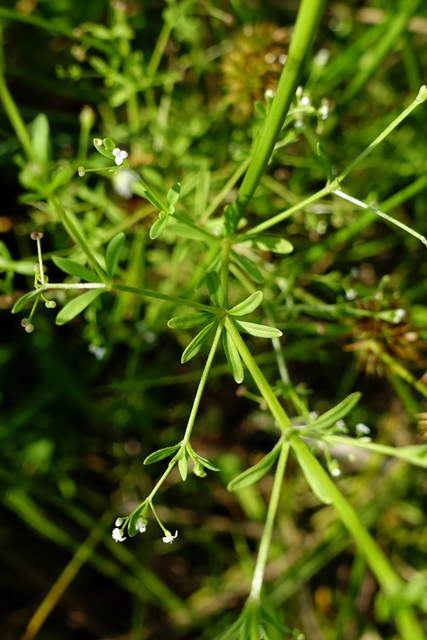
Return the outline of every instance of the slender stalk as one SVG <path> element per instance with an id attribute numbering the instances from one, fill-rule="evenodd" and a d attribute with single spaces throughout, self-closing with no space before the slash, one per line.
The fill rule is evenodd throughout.
<path id="1" fill-rule="evenodd" d="M 259 135 L 250 165 L 238 193 L 236 201 L 238 212 L 238 219 L 244 214 L 266 168 L 287 115 L 300 78 L 301 73 L 311 49 L 320 19 L 326 4 L 326 0 L 302 0 L 297 17 L 295 28 L 287 59 L 278 84 L 277 91 L 264 125 Z"/>
<path id="2" fill-rule="evenodd" d="M 265 524 L 260 544 L 250 592 L 249 599 L 259 603 L 268 555 L 268 551 L 270 546 L 273 530 L 281 493 L 281 489 L 289 450 L 289 443 L 285 441 L 282 445 L 280 455 L 277 466 L 269 505 Z"/>
<path id="3" fill-rule="evenodd" d="M 18 139 L 29 161 L 36 159 L 35 155 L 27 129 L 18 109 L 9 91 L 4 77 L 5 67 L 3 52 L 3 33 L 0 21 L 0 99 L 3 105 L 5 111 L 10 121 Z"/>
<path id="4" fill-rule="evenodd" d="M 315 480 L 327 493 L 342 522 L 346 526 L 369 565 L 386 595 L 393 597 L 396 608 L 396 623 L 403 640 L 422 640 L 424 636 L 411 609 L 404 605 L 400 606 L 397 598 L 404 584 L 389 563 L 386 557 L 375 541 L 360 521 L 357 514 L 337 488 L 329 476 L 298 435 L 293 435 L 290 440 L 291 447 L 309 470 Z"/>
<path id="5" fill-rule="evenodd" d="M 199 222 L 203 222 L 209 218 L 223 202 L 226 196 L 247 169 L 251 161 L 251 157 L 249 155 L 239 166 L 231 176 L 215 197 L 202 216 Z"/>
<path id="6" fill-rule="evenodd" d="M 164 22 L 162 29 L 157 40 L 156 45 L 146 69 L 146 78 L 152 79 L 156 73 L 167 44 L 172 30 L 172 24 L 170 20 Z"/>
<path id="7" fill-rule="evenodd" d="M 405 231 L 409 234 L 415 237 L 419 240 L 427 247 L 427 238 L 412 229 L 400 221 L 393 218 L 387 214 L 374 207 L 363 202 L 345 193 L 340 190 L 336 190 L 332 192 L 341 198 L 350 202 L 363 209 L 371 211 L 389 222 Z"/>
<path id="8" fill-rule="evenodd" d="M 191 411 L 182 443 L 182 446 L 186 446 L 189 442 L 191 434 L 200 403 L 204 388 L 206 384 L 210 369 L 216 352 L 223 328 L 222 322 L 217 327 L 213 342 L 201 376 L 197 391 L 193 403 Z"/>
<path id="9" fill-rule="evenodd" d="M 147 289 L 114 283 L 112 286 L 113 290 L 128 292 L 174 303 L 211 313 L 219 311 L 216 307 L 205 305 L 197 302 L 160 293 Z"/>
<path id="10" fill-rule="evenodd" d="M 231 319 L 225 315 L 225 326 L 235 344 L 244 363 L 252 376 L 273 416 L 277 422 L 282 432 L 293 428 L 287 415 L 255 361 Z"/>

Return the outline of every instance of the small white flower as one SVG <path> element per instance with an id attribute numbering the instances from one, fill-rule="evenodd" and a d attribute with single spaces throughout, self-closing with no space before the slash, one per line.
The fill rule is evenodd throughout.
<path id="1" fill-rule="evenodd" d="M 117 542 L 123 542 L 126 538 L 121 535 L 121 532 L 119 528 L 114 528 L 112 534 L 113 539 Z"/>
<path id="2" fill-rule="evenodd" d="M 370 434 L 371 430 L 370 429 L 368 426 L 362 423 L 358 423 L 355 428 L 357 436 L 358 435 L 366 435 Z"/>
<path id="3" fill-rule="evenodd" d="M 174 540 L 178 535 L 178 531 L 175 532 L 175 535 L 172 535 L 169 531 L 165 531 L 167 535 L 163 537 L 163 542 L 166 543 L 172 543 Z"/>
<path id="4" fill-rule="evenodd" d="M 136 523 L 135 527 L 138 532 L 143 533 L 146 531 L 146 525 L 143 519 L 141 518 L 139 518 Z"/>
<path id="5" fill-rule="evenodd" d="M 115 526 L 118 527 L 120 527 L 123 523 L 123 518 L 119 517 L 118 517 L 115 522 Z"/>
<path id="6" fill-rule="evenodd" d="M 357 296 L 357 292 L 355 289 L 351 288 L 346 293 L 346 300 L 350 301 L 354 300 Z"/>
<path id="7" fill-rule="evenodd" d="M 132 185 L 137 181 L 135 177 L 130 170 L 126 169 L 116 173 L 113 178 L 113 187 L 116 193 L 126 199 L 130 199 L 133 194 Z"/>
<path id="8" fill-rule="evenodd" d="M 118 166 L 122 165 L 124 159 L 128 158 L 128 154 L 126 151 L 122 150 L 119 148 L 115 148 L 112 153 L 115 157 L 115 162 Z"/>

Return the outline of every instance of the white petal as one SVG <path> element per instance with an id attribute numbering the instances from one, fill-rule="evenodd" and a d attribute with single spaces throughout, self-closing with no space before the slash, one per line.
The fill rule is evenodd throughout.
<path id="1" fill-rule="evenodd" d="M 167 532 L 169 535 L 163 537 L 163 542 L 166 543 L 172 543 L 174 540 L 178 535 L 178 530 L 177 532 L 176 530 L 175 535 L 171 535 L 170 532 Z"/>
<path id="2" fill-rule="evenodd" d="M 115 158 L 115 161 L 116 165 L 120 166 L 123 162 L 123 158 L 119 155 Z"/>
<path id="3" fill-rule="evenodd" d="M 116 156 L 121 153 L 121 152 L 120 148 L 115 148 L 112 153 L 113 153 L 114 156 Z"/>

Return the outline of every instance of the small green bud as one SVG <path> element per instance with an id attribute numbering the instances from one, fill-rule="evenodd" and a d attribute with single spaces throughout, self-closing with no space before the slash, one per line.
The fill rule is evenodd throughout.
<path id="1" fill-rule="evenodd" d="M 193 471 L 196 476 L 202 478 L 202 477 L 206 477 L 207 474 L 203 466 L 200 462 L 196 462 L 194 465 Z"/>
<path id="2" fill-rule="evenodd" d="M 83 166 L 79 166 L 77 171 L 79 176 L 82 177 L 84 177 L 86 172 L 84 167 Z"/>
<path id="3" fill-rule="evenodd" d="M 56 302 L 52 300 L 45 302 L 45 307 L 51 309 L 55 308 L 56 306 Z"/>

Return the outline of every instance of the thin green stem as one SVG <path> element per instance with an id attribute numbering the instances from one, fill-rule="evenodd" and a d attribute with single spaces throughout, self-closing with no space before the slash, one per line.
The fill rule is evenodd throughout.
<path id="1" fill-rule="evenodd" d="M 228 294 L 229 274 L 229 270 L 230 254 L 231 246 L 228 240 L 224 240 L 222 248 L 221 274 L 221 283 L 224 291 L 225 299 L 225 308 L 228 308 Z"/>
<path id="2" fill-rule="evenodd" d="M 63 290 L 96 289 L 109 288 L 109 285 L 102 283 L 45 283 L 43 286 L 38 288 L 38 291 L 56 290 L 54 289 Z"/>
<path id="3" fill-rule="evenodd" d="M 18 109 L 7 86 L 4 75 L 5 67 L 3 53 L 3 34 L 0 22 L 0 99 L 3 105 L 5 111 L 10 121 L 18 139 L 29 161 L 34 161 L 36 158 L 27 129 Z"/>
<path id="4" fill-rule="evenodd" d="M 386 220 L 392 224 L 400 228 L 416 238 L 422 242 L 427 247 L 427 238 L 412 229 L 400 221 L 393 218 L 387 214 L 374 207 L 363 202 L 351 196 L 340 190 L 336 190 L 332 192 L 339 197 L 350 202 L 363 209 L 368 210 L 373 212 L 380 217 Z"/>
<path id="5" fill-rule="evenodd" d="M 422 86 L 417 96 L 409 106 L 387 126 L 381 134 L 375 138 L 361 154 L 340 174 L 336 180 L 338 184 L 347 177 L 352 170 L 363 160 L 410 114 L 415 109 L 427 99 L 427 87 Z"/>
<path id="6" fill-rule="evenodd" d="M 201 217 L 200 221 L 203 222 L 209 218 L 223 202 L 226 196 L 247 169 L 249 165 L 251 160 L 249 155 L 241 164 L 231 176 L 225 184 Z"/>
<path id="7" fill-rule="evenodd" d="M 165 535 L 169 535 L 169 531 L 165 528 L 160 519 L 151 501 L 149 501 L 149 505 L 159 525 L 163 531 Z"/>
<path id="8" fill-rule="evenodd" d="M 269 548 L 270 547 L 274 524 L 280 499 L 282 485 L 289 449 L 289 442 L 284 442 L 281 447 L 280 455 L 277 466 L 269 505 L 265 524 L 260 544 L 250 592 L 249 599 L 258 603 L 260 602 L 261 593 L 267 561 Z"/>
<path id="9" fill-rule="evenodd" d="M 405 605 L 400 606 L 397 597 L 403 588 L 403 582 L 391 566 L 387 558 L 358 518 L 357 514 L 337 488 L 329 476 L 298 435 L 293 435 L 290 440 L 290 445 L 316 482 L 325 491 L 343 523 L 347 528 L 358 546 L 361 553 L 366 559 L 383 590 L 386 595 L 393 597 L 397 611 L 401 611 L 402 615 L 396 617 L 396 623 L 404 640 L 420 640 L 424 637 L 411 609 Z"/>
<path id="10" fill-rule="evenodd" d="M 236 346 L 243 361 L 253 378 L 260 392 L 282 432 L 292 429 L 292 425 L 285 411 L 281 405 L 247 347 L 235 325 L 229 316 L 225 316 L 225 326 Z"/>
<path id="11" fill-rule="evenodd" d="M 238 213 L 238 219 L 244 214 L 251 199 L 252 198 L 266 168 L 287 115 L 304 66 L 311 49 L 321 16 L 326 4 L 326 0 L 302 0 L 299 10 L 287 60 L 279 81 L 276 94 L 264 126 L 260 132 L 248 170 L 238 192 L 236 202 Z"/>
<path id="12" fill-rule="evenodd" d="M 168 466 L 154 487 L 149 495 L 145 500 L 144 502 L 146 502 L 150 504 L 150 508 L 154 509 L 153 508 L 152 505 L 152 501 L 154 497 L 157 493 L 163 484 L 168 475 L 170 474 L 172 470 L 175 465 L 175 464 L 176 463 L 168 465 Z M 155 514 L 154 510 L 153 511 Z"/>
<path id="13" fill-rule="evenodd" d="M 157 37 L 156 45 L 146 69 L 146 78 L 152 79 L 157 71 L 157 70 L 166 47 L 172 30 L 172 25 L 170 20 L 164 22 L 163 26 L 158 38 Z"/>
<path id="14" fill-rule="evenodd" d="M 197 302 L 160 293 L 147 289 L 114 283 L 112 287 L 114 290 L 127 292 L 174 303 L 200 310 L 201 311 L 206 311 L 212 314 L 220 310 L 215 307 L 202 304 Z"/>
<path id="15" fill-rule="evenodd" d="M 182 442 L 182 446 L 185 447 L 189 442 L 197 413 L 199 408 L 200 402 L 213 360 L 217 349 L 223 328 L 223 324 L 221 322 L 217 328 L 213 342 L 201 376 L 188 421 L 185 433 Z"/>

